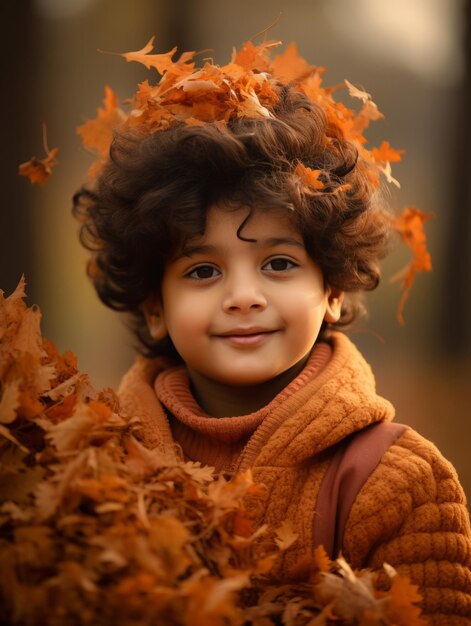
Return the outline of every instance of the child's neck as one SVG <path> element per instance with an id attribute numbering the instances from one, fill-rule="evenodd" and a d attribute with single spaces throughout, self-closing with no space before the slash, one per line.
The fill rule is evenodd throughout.
<path id="1" fill-rule="evenodd" d="M 230 386 L 207 378 L 193 370 L 189 370 L 192 392 L 197 402 L 207 414 L 213 417 L 232 417 L 250 414 L 264 407 L 294 379 L 302 371 L 310 355 L 308 355 L 289 369 L 269 381 L 250 386 Z"/>

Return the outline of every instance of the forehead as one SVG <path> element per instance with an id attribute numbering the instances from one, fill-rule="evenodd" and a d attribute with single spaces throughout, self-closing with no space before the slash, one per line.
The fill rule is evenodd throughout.
<path id="1" fill-rule="evenodd" d="M 239 207 L 235 208 L 215 205 L 208 210 L 203 231 L 183 238 L 166 264 L 168 266 L 186 257 L 191 257 L 195 255 L 225 250 L 226 254 L 230 250 L 242 253 L 252 249 L 268 248 L 283 245 L 287 245 L 301 249 L 306 250 L 302 234 L 296 225 L 293 212 L 288 209 L 279 208 L 267 209 L 252 209 L 248 207 Z"/>
<path id="2" fill-rule="evenodd" d="M 215 206 L 208 211 L 205 230 L 202 235 L 192 240 L 192 243 L 199 242 L 206 242 L 213 239 L 225 239 L 235 237 L 244 240 L 256 240 L 276 237 L 280 238 L 288 236 L 303 242 L 290 210 L 278 208 L 270 209 L 252 209 L 244 207 L 231 209 Z"/>

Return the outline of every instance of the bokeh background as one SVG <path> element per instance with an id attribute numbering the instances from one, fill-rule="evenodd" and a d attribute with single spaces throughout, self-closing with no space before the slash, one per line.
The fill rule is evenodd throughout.
<path id="1" fill-rule="evenodd" d="M 329 68 L 324 83 L 332 86 L 345 78 L 370 92 L 386 119 L 375 123 L 368 132 L 369 146 L 388 139 L 395 148 L 407 150 L 403 161 L 392 168 L 402 190 L 390 189 L 393 206 L 416 205 L 435 216 L 426 226 L 435 271 L 418 277 L 405 311 L 406 327 L 397 325 L 398 286 L 387 281 L 409 261 L 408 252 L 399 245 L 384 265 L 384 282 L 369 298 L 370 317 L 351 334 L 374 367 L 379 391 L 395 403 L 399 421 L 409 423 L 438 445 L 456 467 L 469 498 L 471 494 L 471 288 L 471 177 L 470 148 L 471 82 L 471 3 L 461 0 L 185 0 L 16 0 L 1 3 L 2 122 L 0 288 L 10 294 L 24 272 L 28 281 L 28 304 L 37 303 L 43 312 L 43 332 L 63 350 L 70 349 L 78 355 L 80 368 L 89 373 L 96 387 L 115 386 L 133 359 L 133 343 L 122 317 L 101 305 L 85 277 L 85 253 L 78 244 L 76 225 L 70 213 L 72 195 L 84 179 L 92 158 L 82 147 L 74 129 L 87 118 L 94 117 L 107 83 L 124 99 L 133 94 L 137 81 L 158 76 L 135 63 L 97 51 L 120 52 L 141 49 L 155 33 L 156 51 L 165 52 L 175 45 L 181 50 L 209 50 L 203 54 L 222 64 L 229 60 L 233 48 L 276 21 L 266 37 L 288 43 L 296 40 L 300 53 L 312 63 Z M 17 176 L 17 164 L 42 153 L 41 122 L 47 122 L 49 147 L 59 146 L 59 164 L 47 186 L 40 188 Z"/>

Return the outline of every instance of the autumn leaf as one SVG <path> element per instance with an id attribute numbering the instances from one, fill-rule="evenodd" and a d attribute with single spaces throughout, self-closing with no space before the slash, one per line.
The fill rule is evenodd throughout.
<path id="1" fill-rule="evenodd" d="M 345 79 L 344 82 L 347 87 L 350 96 L 361 100 L 365 103 L 372 98 L 370 94 L 363 90 L 361 90 L 354 86 L 352 83 Z"/>
<path id="2" fill-rule="evenodd" d="M 378 162 L 399 162 L 402 156 L 405 152 L 405 150 L 399 150 L 393 149 L 388 141 L 383 141 L 379 148 L 373 148 L 372 152 L 374 159 Z"/>
<path id="3" fill-rule="evenodd" d="M 122 56 L 129 62 L 133 61 L 141 63 L 148 69 L 155 68 L 160 75 L 170 70 L 174 71 L 175 69 L 179 70 L 186 65 L 189 72 L 195 66 L 190 62 L 195 53 L 193 52 L 185 52 L 176 63 L 172 59 L 178 48 L 175 47 L 167 53 L 155 54 L 149 54 L 153 49 L 155 36 L 152 36 L 146 45 L 140 50 L 133 52 L 122 53 Z"/>
<path id="4" fill-rule="evenodd" d="M 67 395 L 63 400 L 59 401 L 51 406 L 47 407 L 47 413 L 48 425 L 50 429 L 53 425 L 66 419 L 72 416 L 74 408 L 77 402 L 77 395 L 71 391 L 70 395 Z"/>
<path id="5" fill-rule="evenodd" d="M 42 159 L 38 159 L 37 157 L 33 157 L 28 161 L 19 165 L 18 174 L 29 178 L 31 183 L 36 183 L 43 186 L 50 176 L 52 172 L 52 168 L 59 162 L 55 158 L 58 152 L 58 148 L 57 147 L 51 150 L 48 148 L 46 124 L 43 123 L 42 128 L 43 148 L 47 156 Z"/>
<path id="6" fill-rule="evenodd" d="M 305 166 L 299 162 L 295 169 L 295 173 L 299 178 L 303 184 L 304 189 L 309 192 L 312 192 L 312 190 L 320 190 L 324 188 L 324 183 L 318 178 L 322 174 L 321 170 L 315 170 Z"/>
<path id="7" fill-rule="evenodd" d="M 183 467 L 192 480 L 196 481 L 198 483 L 205 484 L 211 482 L 215 477 L 215 470 L 211 466 L 203 465 L 199 462 L 186 461 L 183 465 Z"/>
<path id="8" fill-rule="evenodd" d="M 31 183 L 36 183 L 43 186 L 49 178 L 52 173 L 52 168 L 58 163 L 56 156 L 58 152 L 58 147 L 48 151 L 46 157 L 39 159 L 33 155 L 30 160 L 19 165 L 18 173 L 22 176 L 28 177 Z"/>
<path id="9" fill-rule="evenodd" d="M 251 70 L 255 69 L 269 71 L 270 65 L 269 52 L 271 48 L 279 45 L 280 41 L 272 41 L 256 46 L 252 41 L 248 41 L 243 44 L 239 50 L 233 50 L 232 63 L 236 64 L 242 67 L 246 70 Z"/>
<path id="10" fill-rule="evenodd" d="M 279 549 L 283 551 L 288 549 L 290 547 L 296 542 L 298 538 L 298 534 L 293 531 L 292 525 L 287 519 L 282 525 L 277 528 L 275 532 L 275 541 Z"/>
<path id="11" fill-rule="evenodd" d="M 411 263 L 401 272 L 392 277 L 390 281 L 402 280 L 403 293 L 399 305 L 397 315 L 398 320 L 401 325 L 405 324 L 403 313 L 404 307 L 415 279 L 417 272 L 431 271 L 432 268 L 431 257 L 426 247 L 426 236 L 424 230 L 424 223 L 433 217 L 415 207 L 406 207 L 394 221 L 392 225 L 409 248 L 411 249 L 413 256 Z"/>
<path id="12" fill-rule="evenodd" d="M 44 478 L 45 470 L 39 466 L 28 468 L 23 464 L 19 468 L 15 467 L 6 466 L 0 474 L 0 501 L 11 501 L 18 504 L 24 503 L 28 503 L 31 495 L 41 480 Z"/>
<path id="13" fill-rule="evenodd" d="M 127 454 L 125 461 L 128 468 L 132 475 L 136 477 L 143 478 L 148 477 L 156 472 L 160 468 L 173 465 L 173 454 L 159 449 L 149 450 L 134 437 L 130 435 L 124 439 L 124 444 Z"/>
<path id="14" fill-rule="evenodd" d="M 77 358 L 69 349 L 62 354 L 61 355 L 57 349 L 51 341 L 44 339 L 43 342 L 43 348 L 48 358 L 54 365 L 57 379 L 54 386 L 63 381 L 68 379 L 73 375 L 77 373 Z"/>
<path id="15" fill-rule="evenodd" d="M 19 405 L 19 388 L 20 384 L 18 380 L 14 380 L 4 384 L 2 394 L 0 400 L 0 423 L 7 424 L 12 422 L 16 417 L 16 411 Z"/>
<path id="16" fill-rule="evenodd" d="M 299 55 L 296 44 L 294 42 L 289 44 L 283 53 L 276 56 L 273 60 L 271 68 L 274 77 L 284 82 L 288 83 L 294 80 L 298 80 L 304 77 L 313 71 L 315 68 L 308 64 L 304 58 Z"/>
<path id="17" fill-rule="evenodd" d="M 234 534 L 238 537 L 248 538 L 252 536 L 254 532 L 253 520 L 249 517 L 243 512 L 239 510 L 235 512 L 233 519 L 233 527 L 232 527 Z"/>
<path id="18" fill-rule="evenodd" d="M 122 53 L 122 56 L 129 62 L 135 61 L 141 63 L 148 69 L 155 68 L 161 75 L 170 68 L 172 64 L 171 60 L 178 48 L 175 47 L 167 53 L 159 54 L 149 54 L 153 49 L 155 36 L 152 36 L 146 45 L 140 50 L 132 52 Z"/>
<path id="19" fill-rule="evenodd" d="M 428 622 L 425 618 L 421 617 L 422 611 L 418 605 L 422 599 L 417 586 L 411 583 L 408 577 L 404 576 L 399 576 L 396 570 L 385 562 L 383 569 L 391 581 L 390 589 L 387 594 L 382 593 L 378 593 L 379 597 L 384 597 L 387 595 L 386 601 L 388 619 L 397 626 L 427 626 Z"/>
<path id="20" fill-rule="evenodd" d="M 77 128 L 77 132 L 81 138 L 85 147 L 95 150 L 102 159 L 107 157 L 113 134 L 113 130 L 123 122 L 125 118 L 123 111 L 119 108 L 116 93 L 106 84 L 105 89 L 104 108 L 98 108 L 97 112 L 97 116 L 94 120 L 89 120 Z"/>
<path id="21" fill-rule="evenodd" d="M 22 314 L 26 307 L 26 306 L 23 300 L 26 297 L 25 288 L 26 283 L 24 275 L 22 275 L 15 290 L 6 298 L 3 290 L 0 290 L 0 340 L 8 336 L 8 332 L 13 326 L 17 326 L 21 319 Z"/>
<path id="22" fill-rule="evenodd" d="M 327 553 L 322 545 L 315 547 L 313 558 L 313 565 L 315 569 L 321 572 L 330 572 L 332 563 L 327 554 Z"/>
<path id="23" fill-rule="evenodd" d="M 311 559 L 299 564 L 298 573 L 304 572 L 306 582 L 275 584 L 271 577 L 279 558 L 298 542 L 298 536 L 287 519 L 277 528 L 256 524 L 246 500 L 265 495 L 264 487 L 254 482 L 251 471 L 234 475 L 230 480 L 195 462 L 181 461 L 159 449 L 148 450 L 134 435 L 137 418 L 120 417 L 112 390 L 94 391 L 85 374 L 77 370 L 73 354 L 59 355 L 54 346 L 37 338 L 39 311 L 26 308 L 23 284 L 6 300 L 0 293 L 0 320 L 9 327 L 2 329 L 7 358 L 24 323 L 28 329 L 20 333 L 21 354 L 36 357 L 16 359 L 14 373 L 23 385 L 22 393 L 44 409 L 33 425 L 37 430 L 29 449 L 18 439 L 13 428 L 31 425 L 22 413 L 0 425 L 0 432 L 7 440 L 0 447 L 0 494 L 11 499 L 0 504 L 0 526 L 8 524 L 9 534 L 0 544 L 0 595 L 10 600 L 0 610 L 8 622 L 27 608 L 31 615 L 41 615 L 49 623 L 70 623 L 79 615 L 84 626 L 102 623 L 127 626 L 131 623 L 200 624 L 206 626 L 239 626 L 245 622 L 256 626 L 333 624 L 385 624 L 391 615 L 398 625 L 419 626 L 416 592 L 405 582 L 393 578 L 392 593 L 376 591 L 372 571 L 354 572 L 342 558 L 331 563 L 320 546 L 315 552 L 313 562 L 319 573 L 308 582 Z M 40 397 L 33 367 L 56 370 L 50 389 Z M 15 386 L 6 388 L 12 371 L 9 365 L 0 376 L 0 386 L 11 408 L 15 403 Z M 51 589 L 56 600 L 50 603 Z"/>

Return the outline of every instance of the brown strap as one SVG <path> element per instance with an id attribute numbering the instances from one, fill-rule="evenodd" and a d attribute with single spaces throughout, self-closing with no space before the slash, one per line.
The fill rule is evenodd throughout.
<path id="1" fill-rule="evenodd" d="M 313 522 L 313 546 L 323 545 L 331 559 L 337 558 L 342 545 L 345 526 L 352 506 L 359 492 L 387 450 L 402 434 L 409 427 L 392 422 L 378 422 L 349 436 L 339 444 L 321 484 L 316 505 Z"/>

